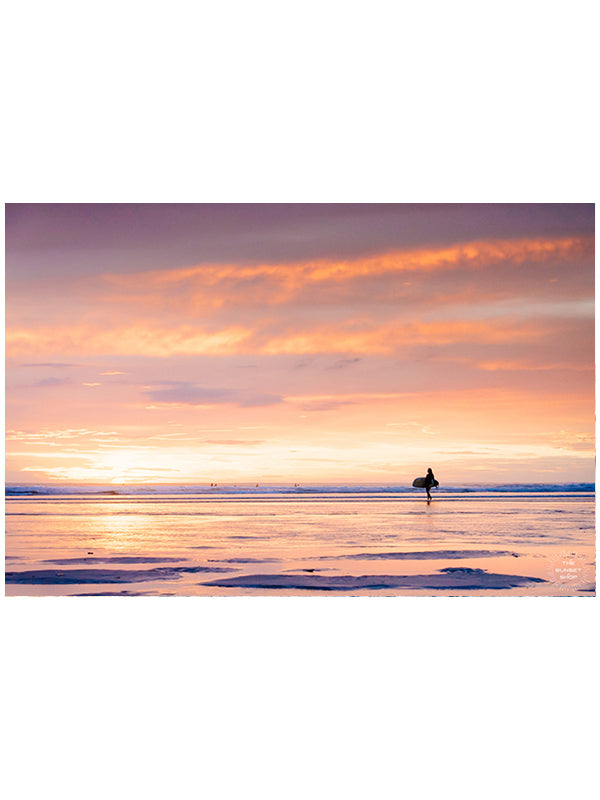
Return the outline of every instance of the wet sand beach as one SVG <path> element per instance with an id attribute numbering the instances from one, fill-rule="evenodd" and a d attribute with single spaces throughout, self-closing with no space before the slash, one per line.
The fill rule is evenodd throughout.
<path id="1" fill-rule="evenodd" d="M 594 495 L 590 492 L 533 491 L 438 494 L 429 505 L 420 494 L 360 490 L 349 492 L 324 491 L 304 494 L 265 490 L 259 493 L 188 494 L 11 496 L 6 499 L 6 595 L 274 595 L 390 596 L 395 595 L 488 595 L 592 596 L 595 592 L 594 561 Z"/>

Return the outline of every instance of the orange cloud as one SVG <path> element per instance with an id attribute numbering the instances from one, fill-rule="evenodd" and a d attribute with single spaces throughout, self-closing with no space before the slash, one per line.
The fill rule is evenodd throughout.
<path id="1" fill-rule="evenodd" d="M 6 353 L 12 357 L 48 352 L 151 356 L 192 355 L 277 354 L 340 353 L 378 354 L 391 353 L 402 347 L 431 343 L 442 345 L 458 342 L 499 343 L 529 342 L 546 334 L 546 330 L 534 324 L 510 325 L 504 319 L 488 321 L 442 322 L 403 324 L 395 322 L 377 325 L 349 321 L 334 325 L 326 325 L 275 335 L 250 328 L 239 327 L 210 332 L 199 330 L 193 326 L 165 327 L 149 327 L 138 325 L 133 327 L 102 329 L 89 326 L 66 328 L 44 328 L 33 331 L 8 330 L 6 334 Z"/>
<path id="2" fill-rule="evenodd" d="M 283 264 L 235 265 L 201 265 L 178 269 L 156 270 L 132 275 L 106 274 L 104 282 L 118 291 L 118 299 L 128 296 L 153 305 L 183 304 L 195 308 L 218 308 L 228 305 L 242 305 L 255 302 L 274 304 L 289 302 L 302 290 L 310 286 L 345 283 L 361 278 L 396 273 L 417 273 L 452 270 L 458 268 L 480 269 L 497 263 L 517 265 L 554 259 L 564 260 L 593 255 L 594 243 L 591 237 L 553 239 L 482 240 L 446 247 L 413 249 L 348 260 L 319 259 L 315 261 Z"/>
<path id="3" fill-rule="evenodd" d="M 247 351 L 242 344 L 252 333 L 249 329 L 231 328 L 215 332 L 206 332 L 192 326 L 185 326 L 162 328 L 139 325 L 124 328 L 120 327 L 101 328 L 89 325 L 69 328 L 47 327 L 34 330 L 6 330 L 6 349 L 9 356 L 20 356 L 34 353 L 51 352 L 99 354 L 132 354 L 148 356 L 165 357 L 175 354 L 201 355 L 224 355 Z"/>
<path id="4" fill-rule="evenodd" d="M 558 369 L 581 370 L 590 372 L 594 370 L 594 364 L 578 364 L 571 361 L 537 364 L 531 359 L 524 358 L 520 360 L 504 361 L 485 361 L 477 363 L 478 368 L 483 370 L 492 372 L 501 371 L 516 371 L 523 370 L 546 371 Z"/>
<path id="5" fill-rule="evenodd" d="M 524 343 L 543 336 L 546 332 L 534 324 L 513 326 L 507 325 L 506 320 L 501 321 L 445 322 L 405 324 L 392 323 L 355 330 L 350 326 L 326 326 L 308 331 L 272 338 L 260 348 L 260 352 L 271 355 L 280 354 L 303 354 L 325 352 L 350 352 L 362 354 L 390 354 L 403 347 L 434 343 L 440 345 L 462 342 L 495 343 Z"/>

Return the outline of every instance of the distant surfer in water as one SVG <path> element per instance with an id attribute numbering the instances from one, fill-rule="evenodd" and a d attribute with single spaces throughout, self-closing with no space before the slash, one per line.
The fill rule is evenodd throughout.
<path id="1" fill-rule="evenodd" d="M 433 473 L 431 468 L 428 468 L 427 474 L 425 480 L 425 486 L 427 494 L 427 499 L 429 503 L 432 498 L 430 493 L 430 489 L 432 485 L 434 485 L 435 481 L 435 477 Z"/>

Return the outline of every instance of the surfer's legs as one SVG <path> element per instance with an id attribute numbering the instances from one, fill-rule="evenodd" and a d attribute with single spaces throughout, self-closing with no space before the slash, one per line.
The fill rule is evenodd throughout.
<path id="1" fill-rule="evenodd" d="M 426 488 L 427 496 L 427 500 L 430 501 L 431 501 L 430 487 L 428 485 Z"/>

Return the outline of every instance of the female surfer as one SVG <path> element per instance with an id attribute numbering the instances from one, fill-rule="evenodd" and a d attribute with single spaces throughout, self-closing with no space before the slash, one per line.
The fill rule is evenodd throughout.
<path id="1" fill-rule="evenodd" d="M 425 481 L 425 486 L 427 494 L 427 498 L 428 502 L 433 498 L 431 498 L 430 489 L 433 484 L 434 486 L 435 478 L 431 468 L 428 469 Z"/>

